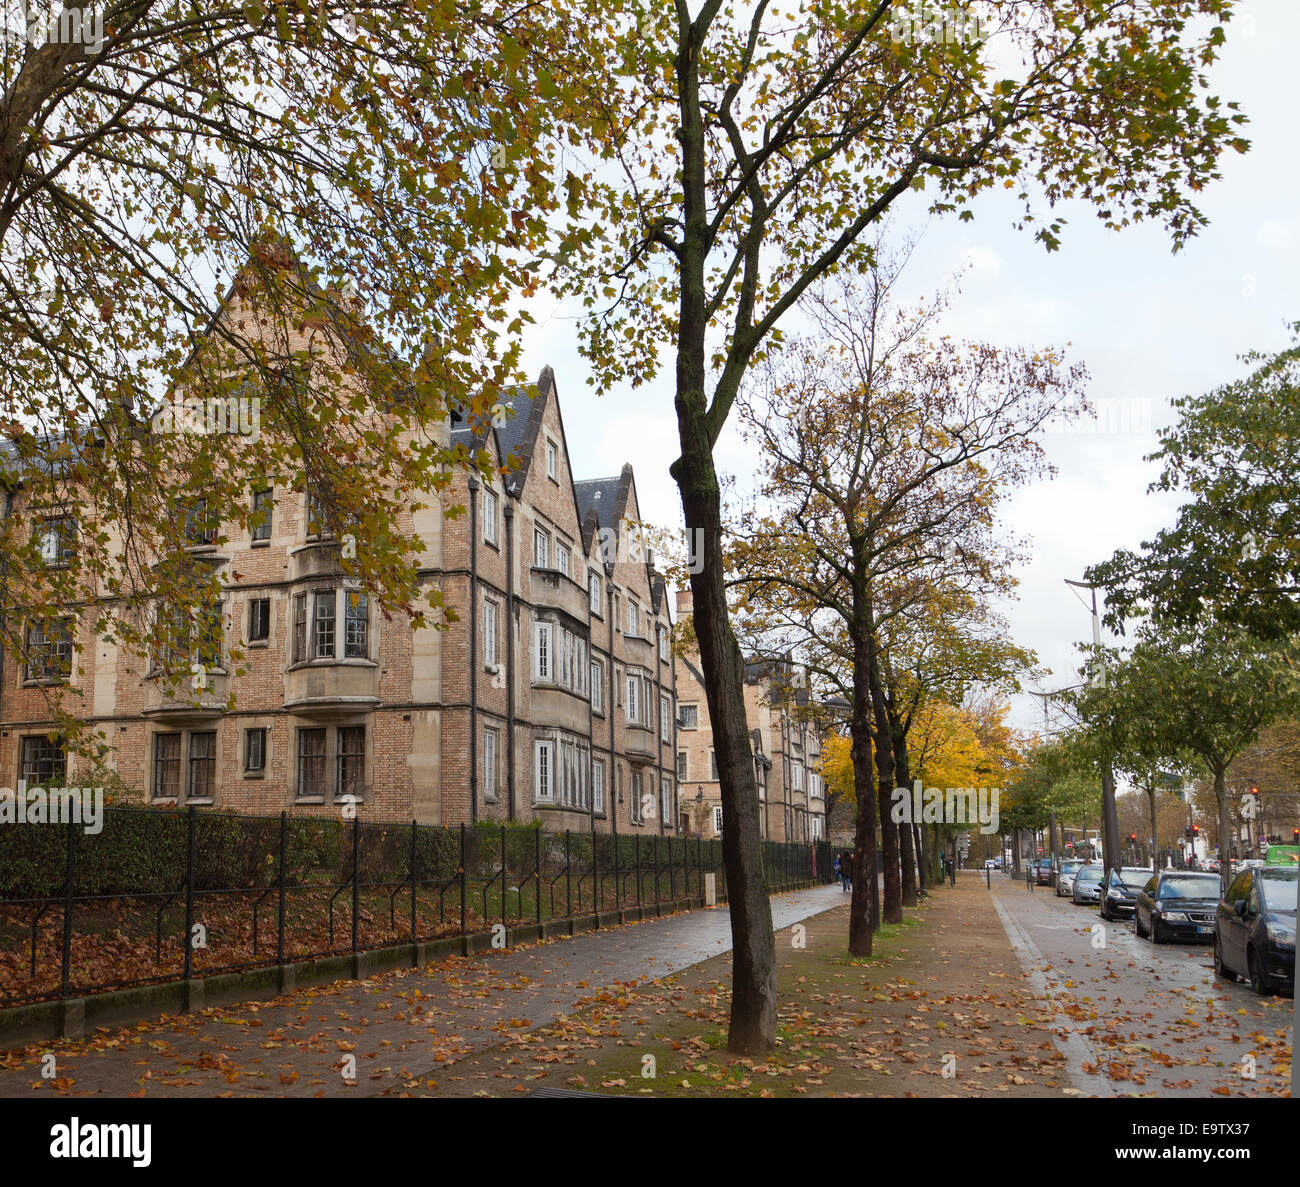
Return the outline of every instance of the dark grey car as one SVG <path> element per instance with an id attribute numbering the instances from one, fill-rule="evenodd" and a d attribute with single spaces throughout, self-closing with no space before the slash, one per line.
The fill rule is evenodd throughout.
<path id="1" fill-rule="evenodd" d="M 1217 908 L 1214 929 L 1214 964 L 1216 974 L 1229 981 L 1245 976 L 1255 991 L 1262 995 L 1293 986 L 1295 974 L 1295 940 L 1297 905 L 1297 870 L 1294 866 L 1244 870 L 1235 877 Z"/>
<path id="2" fill-rule="evenodd" d="M 1214 923 L 1219 894 L 1219 876 L 1206 873 L 1168 870 L 1150 879 L 1137 898 L 1133 916 L 1135 934 L 1149 938 L 1157 944 L 1176 939 L 1211 941 L 1214 933 Z"/>
<path id="3" fill-rule="evenodd" d="M 1145 883 L 1153 876 L 1153 870 L 1142 868 L 1117 867 L 1110 870 L 1101 889 L 1099 914 L 1108 921 L 1128 916 L 1133 913 L 1137 897 Z"/>

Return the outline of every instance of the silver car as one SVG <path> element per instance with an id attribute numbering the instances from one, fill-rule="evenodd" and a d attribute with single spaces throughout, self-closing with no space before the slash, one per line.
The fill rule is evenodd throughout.
<path id="1" fill-rule="evenodd" d="M 1070 901 L 1076 905 L 1097 904 L 1100 900 L 1100 894 L 1105 872 L 1103 866 L 1090 864 L 1080 867 L 1075 873 Z"/>
<path id="2" fill-rule="evenodd" d="M 1062 862 L 1057 878 L 1056 887 L 1056 896 L 1061 897 L 1072 897 L 1074 879 L 1077 871 L 1087 863 L 1075 859 Z"/>

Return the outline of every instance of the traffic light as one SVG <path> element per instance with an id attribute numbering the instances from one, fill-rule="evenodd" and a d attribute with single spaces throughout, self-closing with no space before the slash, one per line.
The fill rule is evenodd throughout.
<path id="1" fill-rule="evenodd" d="M 1192 838 L 1193 834 L 1191 826 L 1185 826 L 1184 831 L 1185 838 L 1190 840 Z"/>
<path id="2" fill-rule="evenodd" d="M 1135 842 L 1137 838 L 1136 833 L 1130 833 L 1129 838 L 1130 842 Z"/>
<path id="3" fill-rule="evenodd" d="M 1199 837 L 1199 825 L 1192 825 L 1192 833 L 1194 839 Z"/>
<path id="4" fill-rule="evenodd" d="M 1293 828 L 1293 844 L 1300 844 L 1300 828 Z"/>

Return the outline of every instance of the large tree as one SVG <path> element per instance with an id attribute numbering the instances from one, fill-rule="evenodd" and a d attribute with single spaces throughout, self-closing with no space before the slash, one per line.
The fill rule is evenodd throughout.
<path id="1" fill-rule="evenodd" d="M 518 266 L 545 233 L 555 186 L 544 165 L 556 89 L 544 65 L 557 54 L 555 35 L 527 5 L 513 11 L 439 0 L 322 0 L 201 6 L 174 0 L 110 0 L 104 7 L 70 0 L 60 18 L 0 47 L 0 274 L 0 422 L 12 444 L 0 462 L 0 478 L 57 528 L 5 525 L 0 540 L 7 601 L 38 617 L 75 604 L 91 607 L 98 632 L 140 646 L 159 622 L 140 610 L 155 599 L 171 606 L 164 628 L 186 635 L 220 587 L 217 571 L 183 561 L 191 529 L 221 541 L 223 523 L 251 527 L 250 485 L 313 495 L 322 527 L 353 538 L 345 564 L 386 608 L 424 621 L 411 536 L 397 525 L 422 492 L 438 491 L 451 468 L 472 460 L 439 447 L 431 425 L 455 409 L 471 419 L 490 416 L 496 386 L 513 378 L 524 315 L 509 303 L 537 281 Z"/>
<path id="2" fill-rule="evenodd" d="M 729 1049 L 759 1053 L 773 1044 L 776 1024 L 775 958 L 769 905 L 762 879 L 754 774 L 743 708 L 742 660 L 728 621 L 723 572 L 720 486 L 713 453 L 751 365 L 778 345 L 782 322 L 810 285 L 833 270 L 859 271 L 871 258 L 868 230 L 909 196 L 913 211 L 974 217 L 974 199 L 997 186 L 1015 191 L 1046 247 L 1056 247 L 1063 220 L 1038 221 L 1042 208 L 1076 196 L 1092 202 L 1109 227 L 1151 217 L 1166 224 L 1177 247 L 1204 222 L 1191 197 L 1215 176 L 1224 149 L 1246 149 L 1235 108 L 1209 93 L 1205 72 L 1217 56 L 1230 0 L 995 0 L 962 6 L 986 19 L 964 39 L 901 25 L 912 16 L 906 5 L 885 0 L 809 0 L 796 6 L 679 0 L 666 4 L 590 4 L 581 33 L 591 40 L 575 82 L 589 85 L 580 112 L 594 121 L 599 166 L 589 171 L 584 229 L 597 223 L 604 235 L 594 256 L 569 234 L 558 253 L 563 288 L 586 306 L 582 340 L 598 386 L 651 379 L 665 351 L 674 368 L 680 458 L 671 467 L 702 566 L 690 579 L 725 806 L 724 850 L 735 952 Z"/>
<path id="3" fill-rule="evenodd" d="M 1150 457 L 1164 466 L 1152 489 L 1185 492 L 1191 497 L 1179 508 L 1175 524 L 1135 551 L 1122 551 L 1089 571 L 1086 579 L 1107 587 L 1108 619 L 1117 630 L 1135 613 L 1145 613 L 1190 627 L 1208 619 L 1240 624 L 1264 638 L 1300 632 L 1300 325 L 1291 327 L 1295 341 L 1288 349 L 1269 355 L 1253 351 L 1242 360 L 1253 367 L 1249 375 L 1201 395 L 1177 400 L 1178 422 L 1162 434 L 1160 448 Z"/>

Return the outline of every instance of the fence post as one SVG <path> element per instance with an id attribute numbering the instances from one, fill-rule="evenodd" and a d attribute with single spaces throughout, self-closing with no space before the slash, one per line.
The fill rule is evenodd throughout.
<path id="1" fill-rule="evenodd" d="M 460 826 L 460 932 L 463 937 L 467 934 L 466 921 L 466 828 L 463 821 Z"/>
<path id="2" fill-rule="evenodd" d="M 566 890 L 566 915 L 569 919 L 573 918 L 571 895 L 571 830 L 565 829 L 565 868 Z"/>
<path id="3" fill-rule="evenodd" d="M 508 924 L 506 889 L 507 885 L 506 866 L 506 839 L 505 828 L 503 824 L 500 828 L 500 848 L 502 895 L 502 919 L 503 925 Z"/>
<path id="4" fill-rule="evenodd" d="M 359 836 L 360 822 L 359 817 L 354 817 L 353 837 L 352 886 L 352 951 L 355 955 L 358 951 L 359 880 Z"/>
<path id="5" fill-rule="evenodd" d="M 536 923 L 540 926 L 541 918 L 541 893 L 542 887 L 541 864 L 541 848 L 540 837 L 542 831 L 540 827 L 535 830 L 535 842 L 536 892 L 535 915 Z"/>
<path id="6" fill-rule="evenodd" d="M 673 863 L 673 838 L 670 834 L 667 839 L 668 847 L 668 869 L 670 880 L 670 901 L 675 903 L 676 899 L 675 886 L 675 869 Z"/>
<path id="7" fill-rule="evenodd" d="M 65 998 L 69 997 L 72 917 L 74 892 L 76 835 L 74 822 L 70 817 L 68 824 L 66 847 L 63 925 L 60 986 L 60 997 Z"/>
<path id="8" fill-rule="evenodd" d="M 285 907 L 286 893 L 286 850 L 287 812 L 282 810 L 280 814 L 279 848 L 278 889 L 277 920 L 277 966 L 283 969 L 284 959 Z"/>
<path id="9" fill-rule="evenodd" d="M 192 979 L 193 965 L 193 953 L 192 942 L 194 903 L 194 874 L 196 839 L 196 808 L 191 804 L 187 809 L 187 859 L 184 948 L 184 978 L 187 982 Z"/>
<path id="10" fill-rule="evenodd" d="M 638 909 L 642 907 L 642 881 L 640 861 L 640 832 L 634 835 L 634 863 L 637 900 L 636 899 Z"/>
<path id="11" fill-rule="evenodd" d="M 658 851 L 658 834 L 652 835 L 652 859 L 654 867 L 655 887 L 655 903 L 657 910 L 660 905 L 659 876 Z"/>
<path id="12" fill-rule="evenodd" d="M 702 846 L 703 840 L 702 835 L 697 838 L 697 889 L 699 896 L 703 903 L 704 895 L 703 871 L 702 856 Z"/>
<path id="13" fill-rule="evenodd" d="M 621 911 L 621 896 L 620 851 L 619 835 L 615 833 L 613 838 L 614 858 L 613 864 L 615 877 L 615 905 L 616 911 Z"/>
<path id="14" fill-rule="evenodd" d="M 417 858 L 418 826 L 416 821 L 413 817 L 411 824 L 410 872 L 411 884 L 411 896 L 410 913 L 411 935 L 413 946 L 418 942 L 417 930 Z"/>

